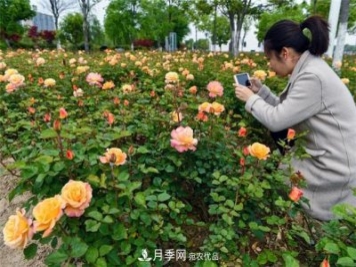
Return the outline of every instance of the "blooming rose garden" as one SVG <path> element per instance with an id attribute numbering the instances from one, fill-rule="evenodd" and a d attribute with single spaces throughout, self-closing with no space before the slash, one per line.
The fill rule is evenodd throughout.
<path id="1" fill-rule="evenodd" d="M 323 223 L 317 222 L 303 214 L 299 203 L 308 201 L 303 197 L 304 175 L 290 167 L 291 156 L 308 157 L 303 148 L 303 134 L 289 129 L 287 138 L 281 144 L 287 152 L 284 156 L 280 155 L 265 128 L 244 110 L 244 105 L 234 97 L 233 73 L 246 72 L 263 80 L 275 92 L 282 91 L 286 82 L 269 71 L 263 54 L 241 54 L 235 59 L 224 53 L 179 52 L 169 53 L 149 51 L 118 53 L 112 50 L 91 54 L 44 50 L 40 51 L 17 50 L 0 53 L 0 108 L 1 174 L 18 175 L 18 185 L 9 193 L 9 199 L 28 191 L 32 196 L 23 207 L 19 207 L 2 227 L 5 245 L 23 251 L 27 259 L 34 257 L 40 244 L 49 244 L 53 249 L 44 262 L 49 266 L 162 266 L 168 262 L 170 266 L 356 266 L 356 208 L 344 205 L 335 207 L 334 212 L 341 219 Z M 355 97 L 356 89 L 356 57 L 346 57 L 342 63 L 341 77 Z M 295 149 L 289 150 L 291 140 L 296 142 Z M 201 253 L 201 258 L 189 257 L 193 253 Z M 172 251 L 180 251 L 179 258 L 175 257 Z"/>

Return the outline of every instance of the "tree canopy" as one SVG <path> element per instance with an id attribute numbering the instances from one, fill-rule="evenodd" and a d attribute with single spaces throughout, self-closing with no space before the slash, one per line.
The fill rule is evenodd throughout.
<path id="1" fill-rule="evenodd" d="M 19 21 L 29 19 L 35 16 L 35 12 L 31 9 L 30 0 L 0 0 L 0 8 L 1 12 L 0 19 L 0 38 L 4 40 L 8 40 L 11 36 L 16 35 L 21 35 L 24 30 Z"/>

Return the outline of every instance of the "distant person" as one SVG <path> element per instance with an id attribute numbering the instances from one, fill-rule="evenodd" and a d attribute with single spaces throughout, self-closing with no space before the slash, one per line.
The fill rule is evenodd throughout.
<path id="1" fill-rule="evenodd" d="M 310 206 L 303 204 L 305 211 L 315 218 L 321 220 L 329 220 L 334 217 L 331 209 L 335 204 L 346 203 L 356 206 L 356 198 L 353 194 L 352 188 L 356 188 L 356 107 L 351 93 L 334 71 L 321 57 L 327 50 L 329 42 L 329 27 L 327 22 L 319 16 L 311 16 L 300 24 L 289 20 L 282 20 L 276 23 L 269 29 L 264 38 L 264 51 L 271 68 L 279 77 L 288 77 L 288 84 L 282 93 L 278 96 L 274 95 L 267 86 L 261 84 L 260 80 L 252 78 L 250 88 L 236 84 L 235 91 L 236 97 L 246 103 L 244 108 L 273 133 L 290 128 L 294 129 L 296 133 L 307 132 L 305 150 L 312 158 L 301 159 L 292 158 L 292 165 L 295 171 L 300 171 L 307 183 L 307 187 L 303 189 L 304 195 L 309 201 Z M 311 40 L 302 32 L 307 28 L 311 34 Z"/>

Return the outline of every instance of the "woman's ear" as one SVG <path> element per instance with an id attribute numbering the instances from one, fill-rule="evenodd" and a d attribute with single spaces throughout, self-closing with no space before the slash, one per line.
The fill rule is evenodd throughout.
<path id="1" fill-rule="evenodd" d="M 283 47 L 281 51 L 281 55 L 284 60 L 286 60 L 289 54 L 289 52 L 288 48 L 284 47 Z"/>

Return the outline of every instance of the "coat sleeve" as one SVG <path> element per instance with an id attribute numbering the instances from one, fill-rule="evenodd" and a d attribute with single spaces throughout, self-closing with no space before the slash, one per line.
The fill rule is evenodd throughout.
<path id="1" fill-rule="evenodd" d="M 304 73 L 297 77 L 289 89 L 288 94 L 285 100 L 275 106 L 268 103 L 258 95 L 251 96 L 246 103 L 245 107 L 247 111 L 253 113 L 251 114 L 272 132 L 279 131 L 293 126 L 311 117 L 320 111 L 322 103 L 322 99 L 321 82 L 315 74 L 309 73 Z"/>
<path id="2" fill-rule="evenodd" d="M 259 96 L 269 104 L 273 106 L 275 106 L 280 102 L 278 97 L 272 93 L 270 89 L 265 85 L 263 85 L 260 89 L 258 93 Z"/>

